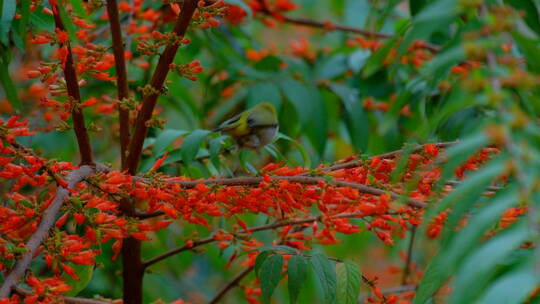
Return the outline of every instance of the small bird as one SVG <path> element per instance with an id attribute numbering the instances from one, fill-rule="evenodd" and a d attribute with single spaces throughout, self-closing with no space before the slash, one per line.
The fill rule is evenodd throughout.
<path id="1" fill-rule="evenodd" d="M 272 142 L 278 131 L 278 122 L 275 108 L 271 103 L 265 102 L 257 105 L 250 109 L 243 112 L 224 122 L 217 128 L 212 131 L 217 132 L 222 132 L 231 136 L 237 143 L 240 148 L 248 148 L 257 150 Z"/>

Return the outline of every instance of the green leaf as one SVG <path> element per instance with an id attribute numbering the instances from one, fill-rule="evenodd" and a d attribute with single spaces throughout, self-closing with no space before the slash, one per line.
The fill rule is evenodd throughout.
<path id="1" fill-rule="evenodd" d="M 224 139 L 228 137 L 226 136 L 220 136 L 216 138 L 211 139 L 209 143 L 209 147 L 210 159 L 213 165 L 218 169 L 221 167 L 221 162 L 219 158 L 219 154 L 224 143 Z"/>
<path id="2" fill-rule="evenodd" d="M 453 282 L 453 292 L 447 304 L 471 303 L 488 285 L 493 285 L 489 281 L 495 272 L 497 264 L 516 249 L 529 236 L 523 220 L 519 223 L 517 223 L 509 229 L 497 235 L 479 248 L 478 244 L 473 244 L 466 250 L 471 250 L 471 248 L 478 248 L 477 250 L 466 259 L 458 271 Z M 499 211 L 498 216 L 502 212 L 500 207 L 509 205 L 507 204 L 501 205 L 501 201 L 499 201 L 499 206 L 495 208 Z M 466 238 L 465 234 L 470 231 L 464 230 L 459 234 Z M 490 209 L 493 205 L 490 203 L 485 209 Z M 471 222 L 468 226 L 469 227 L 476 223 Z M 511 202 L 518 199 L 516 196 Z M 493 213 L 492 211 L 487 211 Z"/>
<path id="3" fill-rule="evenodd" d="M 427 79 L 431 79 L 434 83 L 438 83 L 437 80 L 449 73 L 450 68 L 454 65 L 464 61 L 466 57 L 465 50 L 460 46 L 456 46 L 451 48 L 446 49 L 433 58 L 430 62 L 425 65 L 421 70 L 421 74 Z"/>
<path id="4" fill-rule="evenodd" d="M 293 104 L 303 126 L 305 126 L 309 122 L 312 117 L 311 104 L 311 95 L 308 89 L 304 84 L 297 80 L 292 78 L 289 78 L 279 82 L 279 84 L 283 91 L 287 99 Z"/>
<path id="5" fill-rule="evenodd" d="M 353 71 L 357 73 L 358 72 L 362 69 L 371 55 L 371 51 L 367 50 L 360 49 L 360 50 L 353 52 L 349 57 L 348 62 L 349 66 Z"/>
<path id="6" fill-rule="evenodd" d="M 479 132 L 463 139 L 458 143 L 450 148 L 446 149 L 445 153 L 447 159 L 445 164 L 440 178 L 438 184 L 438 188 L 444 186 L 447 180 L 454 175 L 455 170 L 461 165 L 475 152 L 489 143 L 488 139 L 484 132 Z"/>
<path id="7" fill-rule="evenodd" d="M 239 158 L 240 164 L 242 168 L 248 171 L 248 173 L 252 174 L 254 175 L 258 173 L 257 169 L 253 166 L 249 160 L 249 154 L 253 151 L 245 149 L 241 149 L 239 153 Z"/>
<path id="8" fill-rule="evenodd" d="M 207 130 L 197 129 L 192 132 L 186 137 L 185 137 L 181 147 L 181 154 L 184 165 L 188 166 L 195 158 L 205 137 L 211 132 Z"/>
<path id="9" fill-rule="evenodd" d="M 463 262 L 469 251 L 476 247 L 478 242 L 485 232 L 498 217 L 501 213 L 499 211 L 503 210 L 509 205 L 516 202 L 514 197 L 516 189 L 511 189 L 501 194 L 497 195 L 494 206 L 492 211 L 483 211 L 473 218 L 473 221 L 462 231 L 461 231 L 448 242 L 448 245 L 441 248 L 437 254 L 430 262 L 424 274 L 413 304 L 425 303 L 457 269 L 458 265 Z M 487 171 L 480 174 L 474 179 L 477 180 L 483 179 L 483 176 L 487 175 Z M 477 185 L 468 187 L 481 187 Z M 470 183 L 465 180 L 465 184 Z M 472 180 L 471 184 L 476 182 Z M 486 209 L 491 207 L 490 204 Z M 483 186 L 480 190 L 484 190 Z M 495 177 L 495 174 L 490 177 Z"/>
<path id="10" fill-rule="evenodd" d="M 517 247 L 524 240 L 529 236 L 527 228 L 522 219 L 521 224 L 516 224 L 510 228 L 500 233 L 481 247 L 466 260 L 461 269 L 465 269 L 473 275 L 476 271 L 480 272 L 493 266 L 511 250 Z M 417 293 L 412 304 L 421 304 L 428 303 L 429 298 L 439 289 L 452 273 L 456 271 L 457 263 L 465 261 L 463 255 L 453 256 L 448 256 L 444 254 L 444 248 L 439 251 L 436 257 L 431 260 L 420 283 Z"/>
<path id="11" fill-rule="evenodd" d="M 89 18 L 89 17 L 85 10 L 81 0 L 70 0 L 70 2 L 72 6 L 74 11 L 78 16 L 88 20 Z"/>
<path id="12" fill-rule="evenodd" d="M 517 45 L 523 54 L 527 58 L 526 63 L 530 70 L 540 75 L 540 49 L 538 43 L 538 41 L 534 41 L 528 38 L 517 32 L 513 32 L 512 35 Z"/>
<path id="13" fill-rule="evenodd" d="M 54 21 L 52 17 L 46 14 L 40 10 L 36 10 L 30 14 L 30 24 L 42 30 L 53 31 L 54 31 L 55 27 Z"/>
<path id="14" fill-rule="evenodd" d="M 473 204 L 478 201 L 480 197 L 493 180 L 500 176 L 505 169 L 504 163 L 508 156 L 507 154 L 501 154 L 484 165 L 484 167 L 477 171 L 472 172 L 468 178 L 467 178 L 448 195 L 437 204 L 436 208 L 432 208 L 439 212 L 448 208 L 452 208 L 444 228 L 450 231 L 457 225 L 459 221 L 466 212 L 471 209 Z M 431 212 L 430 210 L 427 218 L 430 218 Z"/>
<path id="15" fill-rule="evenodd" d="M 247 107 L 250 108 L 260 103 L 265 102 L 269 102 L 273 104 L 276 108 L 278 113 L 281 105 L 281 96 L 279 88 L 275 83 L 271 82 L 258 82 L 251 86 L 248 91 L 247 102 Z"/>
<path id="16" fill-rule="evenodd" d="M 276 72 L 280 70 L 281 61 L 278 57 L 271 55 L 265 57 L 261 60 L 256 63 L 253 67 L 258 71 L 267 72 L 269 76 Z"/>
<path id="17" fill-rule="evenodd" d="M 17 3 L 16 0 L 3 0 L 0 4 L 1 4 L 0 25 L 0 40 L 3 44 L 8 45 L 8 36 L 14 16 L 15 16 Z"/>
<path id="18" fill-rule="evenodd" d="M 256 276 L 259 276 L 259 274 L 261 267 L 265 261 L 273 252 L 271 251 L 261 251 L 257 256 L 255 263 L 254 269 Z"/>
<path id="19" fill-rule="evenodd" d="M 26 35 L 27 26 L 30 19 L 30 14 L 31 16 L 30 10 L 31 0 L 21 0 L 20 5 L 20 11 L 21 17 L 19 20 L 18 29 L 19 37 L 21 37 L 21 42 L 23 47 L 26 43 L 26 39 L 22 39 L 27 36 Z M 23 51 L 24 53 L 24 50 L 20 50 Z"/>
<path id="20" fill-rule="evenodd" d="M 337 76 L 341 75 L 347 71 L 348 67 L 347 56 L 344 54 L 339 53 L 332 56 L 326 61 L 320 61 L 315 70 L 316 78 L 318 80 L 326 80 L 331 79 Z"/>
<path id="21" fill-rule="evenodd" d="M 358 152 L 366 150 L 369 141 L 370 131 L 369 121 L 362 105 L 359 100 L 357 90 L 343 85 L 335 84 L 331 84 L 330 89 L 341 99 L 345 112 L 345 121 L 352 144 Z"/>
<path id="22" fill-rule="evenodd" d="M 281 273 L 283 265 L 284 260 L 282 255 L 278 254 L 274 254 L 263 262 L 261 267 L 259 276 L 260 280 L 260 285 L 262 293 L 262 297 L 263 303 L 269 303 L 271 297 L 281 278 Z"/>
<path id="23" fill-rule="evenodd" d="M 153 154 L 156 155 L 161 155 L 166 149 L 168 147 L 177 139 L 187 133 L 189 132 L 184 130 L 167 129 L 163 131 L 156 137 L 156 138 L 153 144 L 154 145 Z"/>
<path id="24" fill-rule="evenodd" d="M 336 288 L 337 284 L 336 275 L 336 271 L 335 267 L 332 263 L 325 255 L 319 253 L 311 256 L 311 262 L 314 272 L 318 278 L 321 284 L 322 290 L 324 297 L 324 303 L 334 303 L 336 299 Z"/>
<path id="25" fill-rule="evenodd" d="M 371 11 L 371 5 L 369 0 L 346 0 L 345 19 L 345 24 L 356 27 L 363 27 L 366 23 L 366 21 Z M 333 0 L 328 2 L 334 2 Z"/>
<path id="26" fill-rule="evenodd" d="M 396 99 L 392 103 L 389 110 L 385 113 L 382 119 L 382 122 L 378 124 L 377 131 L 378 134 L 386 134 L 394 129 L 397 129 L 397 124 L 399 121 L 400 112 L 403 107 L 410 101 L 413 95 L 410 89 L 405 89 L 398 94 Z"/>
<path id="27" fill-rule="evenodd" d="M 77 41 L 76 34 L 76 28 L 72 21 L 70 16 L 67 13 L 63 5 L 57 5 L 60 18 L 61 18 L 62 22 L 67 33 L 70 41 Z"/>
<path id="28" fill-rule="evenodd" d="M 241 88 L 234 96 L 230 98 L 224 103 L 215 107 L 213 110 L 214 114 L 209 120 L 209 124 L 212 126 L 218 126 L 226 117 L 230 112 L 234 110 L 234 108 L 241 104 L 246 97 L 248 93 L 247 89 Z M 180 88 L 185 89 L 181 85 Z"/>
<path id="29" fill-rule="evenodd" d="M 429 4 L 430 0 L 409 0 L 409 8 L 411 15 L 415 15 L 419 12 L 428 4 Z"/>
<path id="30" fill-rule="evenodd" d="M 360 289 L 361 277 L 359 266 L 355 263 L 351 261 L 346 261 L 343 263 L 339 263 L 337 266 L 337 304 L 354 304 L 358 303 L 358 298 Z"/>
<path id="31" fill-rule="evenodd" d="M 482 304 L 502 303 L 507 304 L 516 304 L 525 303 L 525 301 L 538 285 L 540 282 L 538 274 L 536 269 L 534 263 L 525 263 L 523 266 L 513 271 L 499 279 L 489 286 L 488 286 L 484 295 L 475 303 Z M 527 301 L 526 303 L 538 303 L 536 302 L 531 302 Z"/>
<path id="32" fill-rule="evenodd" d="M 280 162 L 284 160 L 285 158 L 279 151 L 275 145 L 276 144 L 271 144 L 264 146 L 264 150 L 268 153 L 274 158 L 276 162 Z"/>
<path id="33" fill-rule="evenodd" d="M 384 62 L 388 56 L 391 50 L 394 49 L 397 42 L 401 39 L 400 35 L 396 35 L 388 40 L 384 45 L 384 46 L 375 51 L 375 53 L 369 58 L 364 66 L 362 74 L 362 78 L 367 78 L 371 76 L 380 70 L 383 66 Z"/>
<path id="34" fill-rule="evenodd" d="M 297 141 L 282 133 L 278 133 L 277 137 L 276 135 L 276 140 L 281 139 L 283 139 L 293 144 L 301 154 L 304 162 L 304 168 L 310 168 L 311 166 L 311 159 L 305 148 L 298 142 Z"/>
<path id="35" fill-rule="evenodd" d="M 432 33 L 439 30 L 447 28 L 451 23 L 455 21 L 460 9 L 459 0 L 435 0 L 425 7 L 419 12 L 414 17 L 412 25 L 409 31 L 408 31 L 398 49 L 398 56 L 406 52 L 410 44 L 414 41 L 420 39 L 427 40 Z"/>
<path id="36" fill-rule="evenodd" d="M 0 44 L 0 50 L 2 53 L 0 59 L 0 82 L 5 92 L 7 98 L 11 105 L 15 108 L 21 111 L 22 107 L 21 101 L 18 96 L 17 90 L 9 74 L 9 59 L 10 55 L 8 50 L 4 49 Z"/>
<path id="37" fill-rule="evenodd" d="M 257 247 L 256 250 L 263 251 L 282 251 L 290 254 L 294 254 L 298 253 L 298 250 L 295 248 L 289 246 L 283 245 L 276 245 L 274 246 L 265 246 Z"/>
<path id="38" fill-rule="evenodd" d="M 318 88 L 314 86 L 308 86 L 309 97 L 311 102 L 312 117 L 305 127 L 304 131 L 317 152 L 321 156 L 323 155 L 325 150 L 328 137 L 327 132 L 327 114 L 325 108 L 325 106 Z"/>
<path id="39" fill-rule="evenodd" d="M 299 254 L 295 254 L 288 262 L 288 267 L 287 271 L 288 277 L 288 287 L 290 299 L 291 304 L 297 303 L 296 302 L 299 294 L 304 284 L 307 277 L 308 266 L 307 259 L 303 256 Z"/>
<path id="40" fill-rule="evenodd" d="M 61 275 L 66 281 L 66 283 L 73 288 L 64 295 L 69 296 L 75 296 L 85 289 L 91 281 L 93 276 L 94 265 L 79 265 L 73 264 L 75 265 L 71 265 L 74 269 L 76 273 L 80 280 L 75 280 L 65 273 Z"/>
<path id="41" fill-rule="evenodd" d="M 538 9 L 537 6 L 533 0 L 504 0 L 504 2 L 509 4 L 517 10 L 522 11 L 525 15 L 524 19 L 526 24 L 534 31 L 540 36 L 540 17 L 538 13 Z"/>

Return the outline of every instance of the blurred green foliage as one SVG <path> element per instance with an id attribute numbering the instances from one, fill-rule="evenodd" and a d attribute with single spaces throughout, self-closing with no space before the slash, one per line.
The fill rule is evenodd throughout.
<path id="1" fill-rule="evenodd" d="M 283 161 L 290 165 L 314 167 L 358 154 L 372 155 L 398 149 L 405 144 L 462 140 L 449 150 L 442 172 L 443 182 L 451 178 L 455 169 L 481 147 L 494 143 L 492 134 L 486 135 L 486 125 L 498 125 L 509 148 L 467 179 L 452 193 L 427 212 L 427 219 L 448 208 L 453 209 L 438 252 L 432 260 L 433 245 L 422 242 L 412 258 L 421 265 L 428 265 L 413 304 L 433 303 L 433 294 L 452 276 L 454 291 L 447 303 L 521 303 L 540 282 L 533 269 L 539 258 L 530 250 L 518 249 L 524 241 L 538 241 L 538 217 L 540 164 L 539 99 L 538 80 L 531 88 L 522 83 L 509 87 L 492 84 L 495 78 L 513 77 L 513 70 L 499 62 L 487 62 L 486 53 L 503 57 L 502 44 L 513 43 L 509 53 L 527 61 L 519 66 L 538 79 L 540 71 L 538 3 L 531 0 L 505 1 L 509 6 L 525 12 L 524 17 L 514 16 L 512 28 L 473 39 L 466 35 L 499 22 L 487 8 L 500 5 L 499 1 L 480 1 L 487 11 L 480 15 L 474 1 L 440 0 L 376 0 L 299 0 L 300 9 L 290 14 L 378 31 L 392 35 L 377 51 L 347 45 L 353 35 L 342 31 L 328 32 L 285 25 L 270 28 L 250 14 L 244 24 L 235 27 L 226 23 L 215 29 L 189 31 L 192 43 L 180 50 L 174 61 L 178 64 L 200 60 L 205 70 L 196 83 L 174 74 L 169 75 L 166 93 L 158 99 L 161 116 L 167 120 L 163 129 L 152 128 L 146 141 L 141 171 L 145 171 L 168 151 L 164 172 L 198 178 L 230 174 L 235 165 L 229 149 L 234 149 L 228 139 L 208 130 L 241 111 L 263 101 L 272 102 L 278 109 L 281 135 L 275 143 L 260 153 L 248 152 L 242 165 L 258 168 L 269 162 Z M 145 301 L 159 299 L 170 301 L 181 296 L 202 302 L 211 298 L 227 280 L 241 270 L 241 266 L 224 267 L 233 252 L 232 248 L 221 251 L 213 246 L 204 247 L 204 254 L 188 252 L 170 258 L 152 267 L 145 277 Z M 26 54 L 24 34 L 27 25 L 36 30 L 53 27 L 52 20 L 40 10 L 28 13 L 29 1 L 4 1 L 0 22 L 1 60 L 0 79 L 4 89 L 3 94 L 19 112 L 29 111 L 31 102 L 17 98 L 16 90 L 28 90 L 30 82 L 12 81 L 7 72 L 22 65 Z M 366 233 L 342 237 L 342 244 L 313 249 L 336 258 L 354 260 L 366 272 L 381 274 L 390 265 L 403 266 L 398 254 L 406 249 L 408 237 L 392 248 L 380 249 L 381 243 Z M 110 244 L 104 244 L 92 282 L 79 296 L 92 296 L 98 294 L 118 299 L 121 295 L 120 262 L 111 260 Z M 70 161 L 78 158 L 74 137 L 68 132 L 52 131 L 31 137 L 24 143 L 40 149 L 47 157 Z M 169 229 L 157 233 L 154 240 L 143 246 L 143 257 L 149 258 L 182 244 L 188 239 L 208 234 L 209 230 L 174 223 Z M 102 129 L 94 134 L 93 146 L 100 161 L 119 164 L 113 118 L 88 111 L 87 118 Z M 332 302 L 325 290 L 337 280 L 317 277 L 321 272 L 309 273 L 296 303 Z M 416 40 L 424 40 L 442 48 L 419 67 L 396 60 L 385 62 L 389 54 L 406 55 Z M 495 227 L 502 211 L 517 204 L 528 205 L 532 211 L 511 228 L 486 241 L 480 238 Z M 145 70 L 129 64 L 130 89 L 137 101 L 143 99 L 137 88 L 148 83 L 151 69 Z M 451 68 L 469 60 L 474 50 L 484 53 L 483 63 L 463 79 L 451 74 Z M 112 94 L 114 86 L 103 82 L 90 82 L 81 88 L 84 98 Z M 284 303 L 297 295 L 288 295 L 285 282 L 278 283 L 274 277 L 265 277 L 261 283 L 277 288 L 272 298 L 274 303 Z M 513 167 L 504 189 L 491 198 L 481 196 L 485 188 L 498 175 L 508 172 Z M 290 41 L 306 37 L 314 57 L 298 56 L 291 52 Z M 247 58 L 246 51 L 271 49 L 269 55 L 256 62 Z M 247 216 L 243 219 L 250 224 L 263 224 L 268 220 L 261 216 Z M 225 303 L 238 303 L 243 297 L 235 293 L 226 298 Z M 464 217 L 470 224 L 458 232 L 453 229 Z M 323 268 L 330 263 L 321 257 L 310 261 Z M 44 58 L 52 52 L 53 46 L 43 45 L 40 49 Z M 213 218 L 211 224 L 216 230 L 228 224 Z M 386 105 L 378 109 L 365 106 L 369 100 Z M 79 14 L 84 15 L 79 1 L 70 1 Z M 400 284 L 394 279 L 380 278 L 385 285 Z M 264 232 L 260 240 L 273 241 L 271 232 Z M 147 2 L 149 7 L 159 10 L 162 2 Z M 24 17 L 14 20 L 15 4 Z M 31 117 L 34 127 L 44 126 L 39 119 Z M 136 46 L 129 38 L 127 48 L 135 52 Z M 151 67 L 156 65 L 158 57 L 148 58 Z M 342 272 L 355 274 L 346 263 Z M 95 42 L 109 44 L 106 36 Z M 178 137 L 183 137 L 182 150 L 178 144 Z M 279 263 L 278 253 L 271 263 Z"/>

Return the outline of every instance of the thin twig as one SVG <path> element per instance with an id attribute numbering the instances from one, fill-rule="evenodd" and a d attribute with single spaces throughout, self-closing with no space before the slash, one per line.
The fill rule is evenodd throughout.
<path id="1" fill-rule="evenodd" d="M 58 187 L 54 198 L 50 206 L 46 209 L 37 229 L 27 242 L 25 247 L 26 251 L 6 278 L 0 289 L 0 298 L 8 297 L 12 287 L 16 285 L 18 281 L 24 274 L 39 247 L 48 234 L 56 219 L 56 217 L 64 202 L 69 196 L 69 189 L 74 188 L 76 184 L 77 184 L 95 172 L 95 168 L 85 165 L 73 171 L 67 176 L 68 189 L 62 187 Z"/>
<path id="2" fill-rule="evenodd" d="M 81 101 L 80 90 L 75 69 L 70 43 L 66 43 L 67 53 L 66 61 L 63 67 L 64 75 L 67 87 L 68 95 L 72 104 L 71 107 L 71 113 L 73 121 L 73 125 L 81 156 L 81 165 L 92 165 L 93 161 L 92 152 L 88 134 L 85 123 L 85 119 L 83 113 L 82 108 L 79 107 Z M 53 6 L 54 18 L 56 27 L 63 32 L 65 28 L 56 6 Z M 64 46 L 60 43 L 60 47 Z"/>
<path id="3" fill-rule="evenodd" d="M 240 230 L 234 234 L 243 234 L 269 230 L 291 225 L 300 225 L 322 220 L 323 216 L 318 216 L 316 217 L 311 217 L 303 219 L 284 221 L 253 227 L 246 230 Z M 216 241 L 213 236 L 209 237 L 196 241 L 189 245 L 190 246 L 186 245 L 175 248 L 165 253 L 146 261 L 142 264 L 144 268 L 148 267 L 169 257 L 182 252 L 185 251 L 191 250 L 197 247 Z M 335 219 L 342 218 L 351 218 L 361 216 L 363 215 L 363 212 L 355 212 L 351 213 L 346 213 L 340 214 L 333 216 L 329 217 Z"/>
<path id="4" fill-rule="evenodd" d="M 403 273 L 402 281 L 402 285 L 405 285 L 407 282 L 411 267 L 413 250 L 414 246 L 415 236 L 416 236 L 417 228 L 414 224 L 412 227 L 410 231 L 410 237 L 408 245 L 406 261 L 405 260 L 405 265 Z"/>
<path id="5" fill-rule="evenodd" d="M 497 186 L 488 186 L 487 185 L 486 190 L 492 192 L 496 192 L 505 188 Z M 461 184 L 461 181 L 452 180 L 448 180 L 447 182 L 446 180 L 446 184 L 452 186 L 457 186 Z"/>
<path id="6" fill-rule="evenodd" d="M 115 62 L 117 77 L 117 84 L 119 107 L 118 105 L 120 129 L 120 145 L 122 170 L 126 169 L 126 154 L 129 143 L 129 109 L 123 104 L 129 96 L 126 65 L 125 58 L 125 52 L 123 43 L 122 34 L 119 18 L 117 0 L 107 0 L 107 9 L 111 32 L 113 45 L 113 51 Z"/>
<path id="7" fill-rule="evenodd" d="M 219 302 L 226 294 L 226 293 L 239 284 L 241 280 L 249 274 L 254 268 L 253 267 L 249 267 L 240 273 L 232 280 L 225 286 L 221 289 L 217 295 L 208 303 L 210 304 L 214 304 L 219 303 Z"/>
<path id="8" fill-rule="evenodd" d="M 303 26 L 313 27 L 323 29 L 329 31 L 335 30 L 357 34 L 371 38 L 375 38 L 384 39 L 392 37 L 394 35 L 384 33 L 367 30 L 354 27 L 347 26 L 334 24 L 330 22 L 321 22 L 309 19 L 304 18 L 300 18 L 290 17 L 273 11 L 266 5 L 265 0 L 258 0 L 262 7 L 262 13 L 266 15 L 274 18 L 279 21 L 292 24 Z M 423 46 L 424 48 L 436 53 L 441 51 L 441 47 L 429 43 L 425 43 Z"/>
<path id="9" fill-rule="evenodd" d="M 304 184 L 317 184 L 322 183 L 334 185 L 342 187 L 349 187 L 353 189 L 356 189 L 364 193 L 375 195 L 389 194 L 391 198 L 398 200 L 402 197 L 400 195 L 392 191 L 384 190 L 361 184 L 336 180 L 330 180 L 320 177 L 315 177 L 300 175 L 302 176 L 272 176 L 268 178 L 273 181 L 286 181 Z M 188 181 L 166 180 L 167 183 L 179 184 L 186 188 L 193 188 L 199 184 L 218 184 L 228 186 L 257 185 L 264 181 L 264 177 L 239 177 L 235 178 L 224 178 Z M 413 207 L 424 208 L 428 206 L 426 203 L 411 198 L 407 198 L 407 203 Z"/>
<path id="10" fill-rule="evenodd" d="M 404 293 L 416 290 L 417 286 L 415 285 L 403 285 L 405 286 L 401 286 L 387 289 L 381 290 L 382 295 L 390 295 L 395 294 Z M 359 299 L 358 303 L 365 303 L 365 300 L 367 300 L 369 296 L 367 296 Z"/>
<path id="11" fill-rule="evenodd" d="M 322 172 L 334 171 L 342 169 L 348 169 L 356 167 L 362 164 L 365 161 L 357 159 L 349 162 L 332 165 L 321 169 Z M 401 154 L 409 149 L 403 148 L 405 149 L 401 149 L 370 157 L 371 160 L 376 157 L 384 159 L 389 159 L 394 158 Z M 435 143 L 434 145 L 439 148 L 446 148 L 455 145 L 460 141 L 453 141 L 451 142 L 447 142 Z M 423 150 L 425 145 L 418 145 L 417 147 L 413 148 L 411 153 L 416 153 Z"/>
<path id="12" fill-rule="evenodd" d="M 157 102 L 157 99 L 161 91 L 169 70 L 169 66 L 173 61 L 179 46 L 176 42 L 167 45 L 160 57 L 151 81 L 151 87 L 155 92 L 151 93 L 145 97 L 135 123 L 135 130 L 129 145 L 126 167 L 129 173 L 135 175 L 140 161 L 143 145 L 147 134 L 148 128 L 147 122 L 151 119 L 153 111 Z M 197 6 L 197 0 L 184 0 L 180 15 L 174 27 L 173 33 L 179 38 L 184 36 L 190 24 L 192 16 Z"/>
<path id="13" fill-rule="evenodd" d="M 110 304 L 115 302 L 115 300 L 101 299 L 103 300 L 96 299 L 92 299 L 76 297 L 69 297 L 65 296 L 67 297 L 60 297 L 55 300 L 59 300 L 59 303 L 72 304 Z M 18 286 L 14 286 L 13 291 L 18 294 L 24 296 L 33 296 L 32 292 L 28 290 Z"/>

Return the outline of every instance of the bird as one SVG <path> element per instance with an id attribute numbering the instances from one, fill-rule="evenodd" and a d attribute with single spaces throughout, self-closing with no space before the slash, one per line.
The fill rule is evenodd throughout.
<path id="1" fill-rule="evenodd" d="M 246 148 L 256 150 L 258 150 L 272 142 L 277 135 L 279 126 L 275 108 L 270 102 L 264 102 L 258 104 L 251 108 L 225 121 L 217 128 L 211 131 L 217 132 L 221 132 L 230 136 L 234 139 L 240 148 Z"/>

